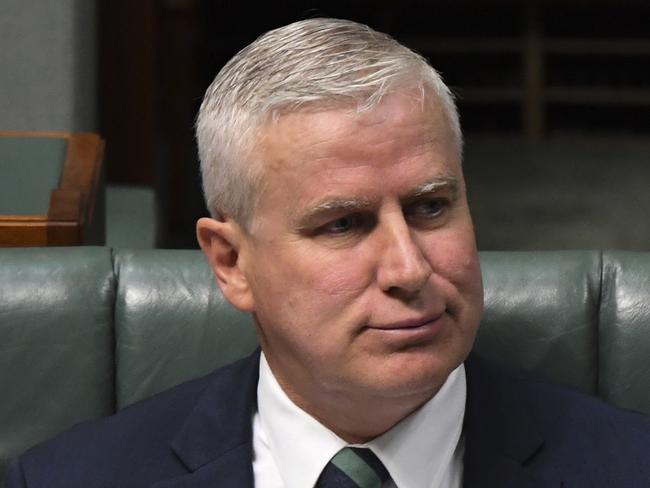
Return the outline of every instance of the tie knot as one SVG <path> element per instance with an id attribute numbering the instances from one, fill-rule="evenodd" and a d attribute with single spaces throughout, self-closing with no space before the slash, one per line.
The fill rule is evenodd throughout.
<path id="1" fill-rule="evenodd" d="M 316 488 L 381 488 L 383 484 L 389 477 L 389 473 L 378 458 L 370 449 L 346 447 L 337 453 L 326 466 L 322 472 L 316 484 Z"/>

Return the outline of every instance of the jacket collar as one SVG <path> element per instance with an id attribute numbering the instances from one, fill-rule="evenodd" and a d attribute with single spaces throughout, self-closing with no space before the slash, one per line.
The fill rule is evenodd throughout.
<path id="1" fill-rule="evenodd" d="M 215 488 L 235 486 L 245 488 L 252 488 L 254 484 L 252 465 L 252 416 L 256 401 L 260 357 L 258 349 L 253 355 L 218 372 L 172 442 L 172 450 L 190 472 L 180 477 L 154 484 L 152 488 Z M 486 482 L 493 486 L 531 488 L 543 486 L 561 486 L 560 482 L 542 485 L 542 481 L 530 466 L 543 448 L 544 440 L 528 407 L 526 397 L 513 385 L 517 383 L 505 374 L 495 373 L 492 365 L 471 354 L 465 363 L 467 378 L 467 402 L 464 423 L 465 454 L 464 459 L 464 484 L 466 488 L 485 486 Z"/>
<path id="2" fill-rule="evenodd" d="M 259 350 L 253 355 L 215 373 L 214 379 L 201 396 L 197 404 L 172 442 L 171 449 L 191 473 L 174 479 L 154 484 L 154 488 L 185 488 L 253 487 L 252 417 L 255 406 L 259 369 Z"/>
<path id="3" fill-rule="evenodd" d="M 464 460 L 464 487 L 485 486 L 486 482 L 495 487 L 516 487 L 561 486 L 560 480 L 555 481 L 543 480 L 533 467 L 535 459 L 544 447 L 544 439 L 529 406 L 527 396 L 518 380 L 504 371 L 498 371 L 497 367 L 471 354 L 465 363 L 467 376 L 467 400 L 464 424 L 465 453 Z"/>

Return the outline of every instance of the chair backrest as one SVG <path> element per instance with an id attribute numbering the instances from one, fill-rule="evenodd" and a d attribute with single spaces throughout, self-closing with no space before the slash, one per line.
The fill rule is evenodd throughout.
<path id="1" fill-rule="evenodd" d="M 0 249 L 0 429 L 0 480 L 6 459 L 82 420 L 102 416 L 192 377 L 199 376 L 249 353 L 257 346 L 252 319 L 229 306 L 215 285 L 212 273 L 199 251 L 148 250 L 132 251 L 84 247 L 62 248 Z M 485 291 L 485 311 L 475 350 L 488 358 L 518 366 L 597 395 L 617 406 L 650 413 L 650 253 L 572 251 L 564 252 L 490 252 L 481 254 Z"/>

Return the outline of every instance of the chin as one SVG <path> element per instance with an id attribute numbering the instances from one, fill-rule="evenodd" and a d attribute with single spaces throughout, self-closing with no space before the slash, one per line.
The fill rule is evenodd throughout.
<path id="1" fill-rule="evenodd" d="M 398 361 L 384 360 L 388 363 L 374 371 L 381 372 L 381 376 L 374 376 L 374 386 L 377 396 L 388 398 L 411 397 L 415 396 L 429 398 L 435 394 L 444 383 L 451 372 L 456 369 L 463 359 L 453 360 L 446 360 L 433 354 L 421 352 L 414 354 L 405 353 L 405 356 Z"/>

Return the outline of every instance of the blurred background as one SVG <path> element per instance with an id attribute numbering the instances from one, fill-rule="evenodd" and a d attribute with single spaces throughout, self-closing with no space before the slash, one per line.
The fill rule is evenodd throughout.
<path id="1" fill-rule="evenodd" d="M 388 33 L 428 58 L 456 93 L 466 140 L 464 165 L 480 249 L 564 249 L 587 248 L 650 249 L 650 6 L 650 2 L 611 0 L 519 1 L 497 0 L 306 1 L 124 0 L 0 0 L 0 130 L 98 131 L 106 141 L 107 184 L 149 194 L 151 211 L 145 214 L 142 200 L 108 196 L 107 209 L 122 207 L 122 220 L 140 228 L 145 218 L 156 237 L 143 246 L 195 248 L 194 222 L 207 213 L 202 198 L 193 130 L 194 119 L 203 93 L 221 66 L 240 49 L 267 30 L 307 17 L 328 16 L 353 19 Z"/>

